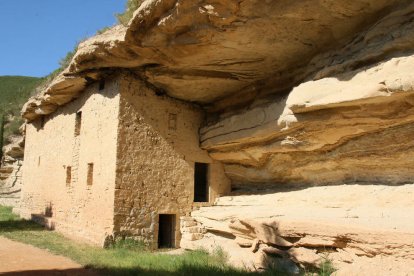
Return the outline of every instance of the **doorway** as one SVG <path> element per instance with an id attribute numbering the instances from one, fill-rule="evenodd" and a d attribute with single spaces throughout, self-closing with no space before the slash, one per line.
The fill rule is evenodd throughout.
<path id="1" fill-rule="evenodd" d="M 158 248 L 175 248 L 175 232 L 176 216 L 172 214 L 160 214 L 159 217 L 159 221 L 158 242 Z"/>
<path id="2" fill-rule="evenodd" d="M 208 202 L 209 200 L 209 195 L 208 174 L 208 164 L 206 163 L 195 163 L 194 176 L 194 202 Z"/>

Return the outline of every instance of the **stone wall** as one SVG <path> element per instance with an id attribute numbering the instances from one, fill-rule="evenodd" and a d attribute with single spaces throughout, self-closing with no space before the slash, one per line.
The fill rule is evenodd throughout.
<path id="1" fill-rule="evenodd" d="M 22 192 L 21 215 L 26 218 L 31 218 L 35 214 L 51 216 L 53 221 L 53 227 L 57 230 L 75 238 L 98 244 L 102 244 L 106 237 L 112 233 L 113 227 L 113 212 L 116 154 L 116 149 L 119 102 L 118 85 L 117 80 L 107 80 L 105 89 L 99 91 L 98 84 L 90 85 L 82 96 L 61 108 L 56 113 L 37 120 L 27 125 L 23 181 L 24 185 Z M 75 136 L 75 123 L 78 110 L 82 112 L 80 134 Z M 87 185 L 88 173 L 92 178 L 92 185 Z M 93 163 L 93 171 L 87 172 Z"/>
<path id="2" fill-rule="evenodd" d="M 125 75 L 121 82 L 120 95 L 120 112 L 115 199 L 115 235 L 139 236 L 153 247 L 157 247 L 158 227 L 158 214 L 176 214 L 176 245 L 180 244 L 180 226 L 179 217 L 188 215 L 193 206 L 211 204 L 217 196 L 229 192 L 230 184 L 224 174 L 221 164 L 213 161 L 206 152 L 199 148 L 199 128 L 204 118 L 204 114 L 197 106 L 164 96 L 157 95 L 142 82 L 131 76 Z M 193 203 L 194 195 L 194 162 L 210 163 L 208 176 L 210 185 L 210 193 L 209 203 Z"/>

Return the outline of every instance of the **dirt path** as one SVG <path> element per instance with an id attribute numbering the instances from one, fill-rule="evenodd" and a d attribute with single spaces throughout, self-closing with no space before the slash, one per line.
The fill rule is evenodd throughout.
<path id="1" fill-rule="evenodd" d="M 25 244 L 17 242 L 1 237 L 0 238 L 0 275 L 66 275 L 98 275 L 88 270 L 84 269 L 82 266 L 67 258 L 66 257 L 54 255 L 47 251 Z"/>

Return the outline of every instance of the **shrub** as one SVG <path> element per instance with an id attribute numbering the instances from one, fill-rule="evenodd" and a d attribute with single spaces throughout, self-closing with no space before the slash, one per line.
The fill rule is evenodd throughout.
<path id="1" fill-rule="evenodd" d="M 101 34 L 102 34 L 111 28 L 112 27 L 105 27 L 101 29 L 96 32 L 96 34 L 100 35 Z"/>
<path id="2" fill-rule="evenodd" d="M 129 22 L 133 15 L 133 14 L 140 6 L 145 0 L 128 0 L 126 4 L 126 8 L 125 12 L 116 15 L 117 18 L 119 23 L 123 24 L 124 26 L 128 25 Z"/>
<path id="3" fill-rule="evenodd" d="M 67 67 L 68 67 L 70 63 L 75 55 L 77 51 L 79 43 L 77 43 L 72 51 L 69 51 L 64 58 L 63 58 L 59 61 L 60 67 L 60 68 L 62 71 Z"/>

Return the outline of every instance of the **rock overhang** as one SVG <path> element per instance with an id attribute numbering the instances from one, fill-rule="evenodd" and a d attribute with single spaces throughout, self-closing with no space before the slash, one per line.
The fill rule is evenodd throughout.
<path id="1" fill-rule="evenodd" d="M 60 106 L 72 100 L 92 81 L 97 80 L 111 70 L 127 69 L 135 72 L 150 84 L 173 97 L 202 104 L 208 111 L 217 112 L 230 109 L 234 106 L 245 106 L 262 97 L 288 91 L 307 77 L 326 66 L 326 59 L 332 62 L 332 55 L 325 54 L 332 50 L 345 45 L 355 34 L 370 28 L 376 22 L 398 6 L 410 1 L 386 1 L 360 0 L 351 2 L 345 1 L 318 1 L 314 0 L 302 1 L 207 0 L 203 1 L 189 0 L 146 0 L 136 12 L 127 27 L 117 26 L 80 44 L 78 51 L 67 69 L 60 74 L 54 81 L 38 95 L 28 101 L 22 111 L 23 117 L 30 121 L 40 116 L 52 113 Z M 324 75 L 332 74 L 332 70 Z"/>

